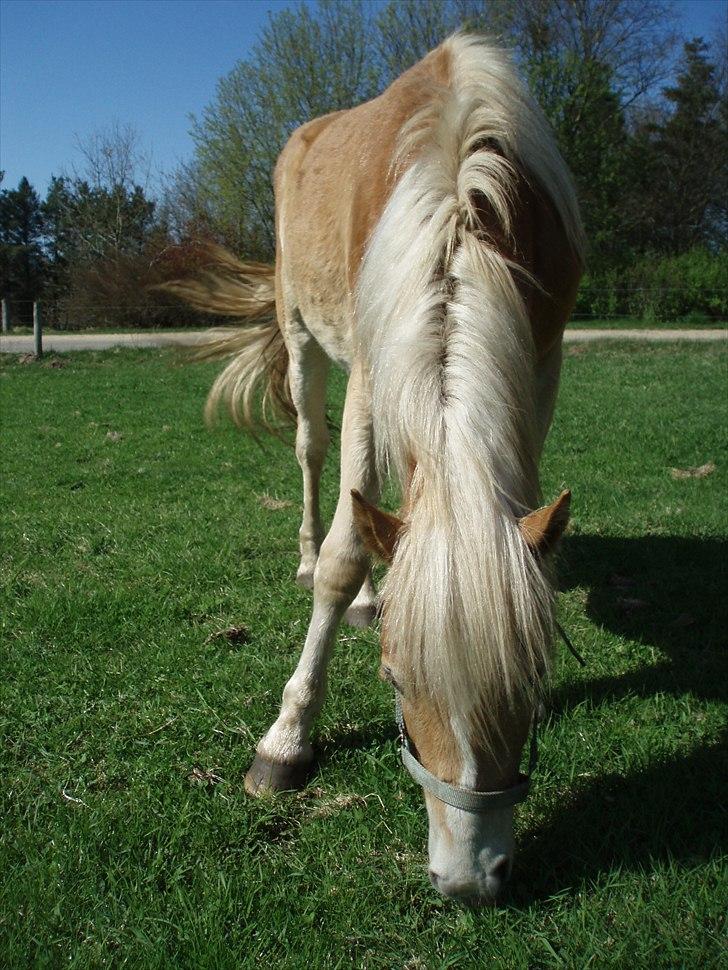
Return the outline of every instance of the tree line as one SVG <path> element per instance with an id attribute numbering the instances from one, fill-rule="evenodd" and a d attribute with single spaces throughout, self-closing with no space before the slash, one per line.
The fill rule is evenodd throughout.
<path id="1" fill-rule="evenodd" d="M 247 57 L 219 81 L 214 98 L 193 125 L 194 156 L 168 179 L 164 191 L 151 196 L 139 175 L 139 157 L 132 131 L 119 128 L 84 145 L 85 171 L 80 175 L 54 178 L 43 201 L 26 181 L 0 192 L 0 285 L 19 305 L 40 293 L 70 319 L 115 324 L 176 323 L 183 318 L 153 291 L 153 283 L 199 265 L 205 254 L 200 242 L 213 239 L 252 259 L 273 259 L 273 204 L 271 174 L 277 155 L 292 130 L 310 118 L 353 105 L 372 97 L 455 29 L 487 31 L 508 45 L 552 125 L 563 153 L 575 177 L 589 241 L 588 265 L 576 310 L 583 315 L 632 315 L 650 319 L 725 319 L 728 314 L 728 166 L 728 102 L 724 37 L 712 49 L 702 38 L 678 38 L 670 3 L 658 0 L 394 0 L 381 7 L 357 0 L 321 0 L 273 14 Z M 91 309 L 104 303 L 118 308 L 103 315 Z"/>
<path id="2" fill-rule="evenodd" d="M 43 301 L 45 321 L 70 328 L 93 325 L 134 327 L 197 321 L 195 314 L 170 304 L 170 298 L 154 291 L 155 284 L 195 268 L 195 248 L 173 238 L 162 204 L 147 189 L 146 159 L 139 148 L 138 137 L 133 127 L 116 125 L 94 134 L 78 145 L 82 161 L 81 172 L 53 177 L 43 200 L 27 179 L 22 177 L 16 189 L 0 189 L 0 292 L 10 303 L 13 322 L 25 324 L 31 321 L 33 301 Z"/>

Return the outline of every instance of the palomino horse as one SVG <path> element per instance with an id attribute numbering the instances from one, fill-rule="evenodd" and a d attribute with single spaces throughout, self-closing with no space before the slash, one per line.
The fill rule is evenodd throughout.
<path id="1" fill-rule="evenodd" d="M 390 564 L 382 591 L 382 675 L 397 689 L 410 761 L 426 789 L 431 881 L 445 895 L 492 900 L 510 873 L 513 855 L 513 804 L 524 790 L 518 764 L 552 650 L 554 594 L 548 559 L 568 520 L 569 493 L 539 509 L 538 461 L 553 411 L 560 370 L 562 333 L 575 299 L 583 258 L 583 234 L 572 182 L 545 119 L 520 82 L 507 55 L 482 39 L 457 34 L 424 58 L 371 102 L 306 123 L 292 135 L 275 168 L 277 262 L 274 268 L 222 258 L 221 270 L 175 288 L 203 309 L 246 316 L 250 325 L 214 343 L 211 352 L 234 355 L 210 392 L 210 409 L 225 401 L 239 424 L 249 423 L 256 385 L 263 384 L 266 403 L 278 403 L 297 417 L 296 454 L 304 477 L 298 582 L 313 587 L 313 612 L 298 667 L 285 687 L 280 714 L 260 742 L 245 784 L 249 792 L 300 787 L 314 758 L 309 733 L 324 700 L 327 664 L 341 618 L 360 623 L 373 619 L 376 603 L 368 573 L 371 553 Z M 318 485 L 328 441 L 324 393 L 330 360 L 349 371 L 342 430 L 340 494 L 332 526 L 325 536 L 319 510 Z M 376 509 L 379 481 L 391 472 L 404 493 L 400 518 Z M 461 792 L 500 792 L 473 805 Z"/>

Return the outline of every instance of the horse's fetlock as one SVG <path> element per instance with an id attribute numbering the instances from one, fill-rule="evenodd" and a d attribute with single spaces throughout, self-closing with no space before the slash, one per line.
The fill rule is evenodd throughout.
<path id="1" fill-rule="evenodd" d="M 268 762 L 273 763 L 290 765 L 308 763 L 313 759 L 313 750 L 308 738 L 308 718 L 304 719 L 296 701 L 291 703 L 292 698 L 289 692 L 290 681 L 284 691 L 284 700 L 281 714 L 259 742 L 257 748 L 257 754 Z"/>
<path id="2" fill-rule="evenodd" d="M 312 526 L 308 523 L 303 523 L 299 530 L 299 543 L 302 552 L 312 550 L 317 555 L 324 538 L 324 533 L 322 528 L 317 525 Z"/>

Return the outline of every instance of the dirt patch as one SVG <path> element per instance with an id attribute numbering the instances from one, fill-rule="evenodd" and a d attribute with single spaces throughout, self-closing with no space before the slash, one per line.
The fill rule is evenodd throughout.
<path id="1" fill-rule="evenodd" d="M 716 470 L 716 466 L 714 462 L 710 461 L 702 465 L 686 469 L 672 468 L 670 470 L 672 479 L 680 480 L 694 478 L 703 478 L 711 474 Z"/>
<path id="2" fill-rule="evenodd" d="M 279 510 L 293 506 L 293 502 L 283 499 L 279 499 L 271 496 L 266 493 L 256 496 L 261 506 L 268 510 Z"/>
<path id="3" fill-rule="evenodd" d="M 206 644 L 222 640 L 232 644 L 245 644 L 250 642 L 251 636 L 249 629 L 244 626 L 233 626 L 211 633 L 205 640 Z"/>

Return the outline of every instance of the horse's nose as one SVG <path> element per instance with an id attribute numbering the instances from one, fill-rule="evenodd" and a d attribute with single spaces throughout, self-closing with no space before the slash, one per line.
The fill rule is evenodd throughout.
<path id="1" fill-rule="evenodd" d="M 510 875 L 511 865 L 510 859 L 505 855 L 500 855 L 490 863 L 484 875 L 475 880 L 450 879 L 430 869 L 429 874 L 430 881 L 437 890 L 447 897 L 455 898 L 472 903 L 493 903 L 498 896 Z"/>

